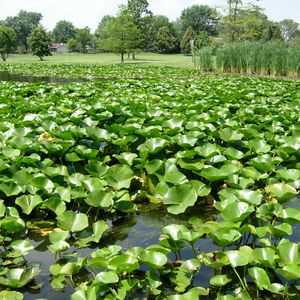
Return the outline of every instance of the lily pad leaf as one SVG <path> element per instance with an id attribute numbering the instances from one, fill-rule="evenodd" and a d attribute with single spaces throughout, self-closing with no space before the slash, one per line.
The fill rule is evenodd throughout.
<path id="1" fill-rule="evenodd" d="M 239 266 L 244 266 L 251 262 L 253 258 L 252 257 L 252 249 L 248 246 L 243 246 L 238 250 L 230 250 L 225 252 L 226 256 L 227 256 L 232 267 L 235 268 Z"/>
<path id="2" fill-rule="evenodd" d="M 82 230 L 88 227 L 88 216 L 82 213 L 76 213 L 72 211 L 65 211 L 64 213 L 57 217 L 58 225 L 60 227 L 64 230 L 73 232 L 77 232 Z"/>
<path id="3" fill-rule="evenodd" d="M 43 202 L 41 197 L 38 195 L 24 195 L 20 197 L 18 197 L 15 201 L 15 203 L 21 207 L 23 212 L 24 213 L 28 215 L 32 212 L 33 209 L 41 203 Z"/>
<path id="4" fill-rule="evenodd" d="M 32 267 L 34 268 L 26 269 L 18 268 L 9 270 L 5 277 L 4 276 L 0 276 L 0 284 L 13 288 L 19 288 L 23 287 L 37 277 L 40 271 L 39 267 Z"/>
<path id="5" fill-rule="evenodd" d="M 22 300 L 23 298 L 23 294 L 19 292 L 15 291 L 12 291 L 4 290 L 0 292 L 0 300 Z"/>
<path id="6" fill-rule="evenodd" d="M 217 244 L 224 247 L 227 246 L 231 245 L 233 242 L 238 240 L 239 238 L 240 240 L 241 234 L 237 230 L 229 228 L 219 228 L 211 233 L 210 236 L 214 241 Z"/>
<path id="7" fill-rule="evenodd" d="M 229 203 L 223 210 L 221 213 L 221 215 L 224 219 L 225 220 L 229 220 L 233 222 L 239 222 L 244 221 L 253 211 L 254 213 L 254 207 L 244 202 L 232 202 L 234 203 Z"/>
<path id="8" fill-rule="evenodd" d="M 284 183 L 278 183 L 270 185 L 269 185 L 265 187 L 266 192 L 271 194 L 272 195 L 277 199 L 280 201 L 282 201 L 289 200 L 289 199 L 297 194 L 297 190 L 295 188 L 288 184 Z"/>
<path id="9" fill-rule="evenodd" d="M 258 287 L 261 290 L 266 289 L 271 283 L 269 277 L 267 273 L 264 269 L 257 267 L 252 267 L 254 268 L 249 268 L 248 271 L 249 274 L 253 279 L 255 283 Z"/>
<path id="10" fill-rule="evenodd" d="M 150 153 L 151 154 L 155 154 L 159 152 L 165 147 L 168 145 L 168 141 L 162 138 L 149 138 L 144 144 L 140 145 L 137 149 L 142 152 Z"/>
<path id="11" fill-rule="evenodd" d="M 167 209 L 169 213 L 174 214 L 179 214 L 185 212 L 185 210 L 189 207 L 194 205 L 197 200 L 197 192 L 195 188 L 189 184 L 184 184 L 177 186 L 173 187 L 170 189 L 168 191 L 164 196 L 163 203 L 166 205 L 170 205 Z"/>
<path id="12" fill-rule="evenodd" d="M 129 273 L 139 268 L 139 262 L 137 258 L 131 255 L 122 254 L 113 258 L 109 261 L 108 268 L 116 272 L 116 273 L 120 273 L 125 272 Z"/>
<path id="13" fill-rule="evenodd" d="M 88 195 L 84 200 L 88 205 L 95 207 L 100 207 L 107 208 L 113 205 L 113 194 L 111 191 L 99 190 L 95 190 L 89 194 Z"/>
<path id="14" fill-rule="evenodd" d="M 290 281 L 298 280 L 300 277 L 300 266 L 296 264 L 291 264 L 287 265 L 282 268 L 280 268 L 276 269 L 277 272 L 287 280 Z"/>
<path id="15" fill-rule="evenodd" d="M 94 279 L 94 280 L 96 283 L 105 284 L 117 283 L 119 280 L 119 276 L 113 272 L 111 271 L 107 272 L 102 272 L 98 273 Z"/>
<path id="16" fill-rule="evenodd" d="M 160 268 L 167 263 L 168 259 L 166 255 L 160 252 L 156 252 L 151 250 L 146 250 L 142 252 L 140 258 L 141 261 L 146 264 L 150 267 L 155 269 Z"/>
<path id="17" fill-rule="evenodd" d="M 231 279 L 226 275 L 216 275 L 210 278 L 210 284 L 214 286 L 221 287 L 232 281 L 232 279 Z"/>
<path id="18" fill-rule="evenodd" d="M 34 249 L 34 248 L 30 242 L 25 240 L 14 240 L 10 245 L 11 248 L 19 255 L 23 255 L 23 256 L 27 255 L 30 251 Z"/>
<path id="19" fill-rule="evenodd" d="M 105 178 L 107 181 L 108 185 L 112 187 L 117 190 L 124 188 L 128 189 L 130 187 L 131 181 L 135 176 L 135 175 L 130 167 L 131 166 L 121 164 L 119 165 L 115 165 L 109 168 L 106 174 Z"/>

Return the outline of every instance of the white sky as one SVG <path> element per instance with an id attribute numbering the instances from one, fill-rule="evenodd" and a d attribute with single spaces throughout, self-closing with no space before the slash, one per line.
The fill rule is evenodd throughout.
<path id="1" fill-rule="evenodd" d="M 76 27 L 81 28 L 88 26 L 94 31 L 97 27 L 99 22 L 103 16 L 108 14 L 113 15 L 117 12 L 119 4 L 126 4 L 128 0 L 0 0 L 0 20 L 4 19 L 8 16 L 14 16 L 22 9 L 27 11 L 40 12 L 43 16 L 42 24 L 49 30 L 53 29 L 56 23 L 60 20 L 67 20 L 72 22 Z M 172 21 L 179 17 L 183 9 L 195 4 L 208 4 L 223 10 L 226 6 L 226 0 L 148 0 L 151 9 L 154 14 L 160 14 L 168 16 Z M 300 24 L 300 0 L 261 0 L 257 3 L 265 9 L 265 13 L 274 21 L 279 21 L 286 18 L 291 18 Z M 250 2 L 246 0 L 245 2 Z"/>

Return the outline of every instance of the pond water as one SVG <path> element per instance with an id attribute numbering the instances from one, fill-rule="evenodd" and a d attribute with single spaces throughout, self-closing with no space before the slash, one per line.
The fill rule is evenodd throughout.
<path id="1" fill-rule="evenodd" d="M 101 239 L 100 244 L 87 248 L 83 248 L 76 251 L 79 257 L 89 256 L 90 253 L 98 249 L 98 247 L 105 247 L 111 245 L 118 245 L 123 247 L 123 252 L 132 247 L 147 247 L 159 243 L 159 238 L 162 233 L 162 227 L 172 224 L 182 224 L 186 225 L 189 218 L 193 216 L 197 216 L 205 222 L 209 220 L 217 220 L 214 211 L 207 211 L 194 208 L 192 212 L 178 216 L 168 214 L 166 210 L 154 205 L 143 205 L 136 214 L 130 214 L 113 221 L 107 220 L 109 230 L 107 234 Z M 55 254 L 51 253 L 47 248 L 48 244 L 48 239 L 35 234 L 30 234 L 29 239 L 31 243 L 35 246 L 35 250 L 31 252 L 25 257 L 28 263 L 37 262 L 41 264 L 41 273 L 34 282 L 42 285 L 40 289 L 34 290 L 28 288 L 24 289 L 24 300 L 41 299 L 54 299 L 58 300 L 69 299 L 74 290 L 71 285 L 67 285 L 63 291 L 55 292 L 50 285 L 51 279 L 49 271 L 50 266 L 55 262 Z M 204 286 L 212 275 L 212 271 L 206 267 L 202 267 L 195 279 L 195 283 Z M 196 244 L 196 248 L 201 247 L 201 251 L 208 252 L 220 248 L 213 244 L 209 238 L 202 239 Z M 182 259 L 188 259 L 194 257 L 191 247 L 186 247 L 181 251 Z M 71 249 L 66 253 L 72 253 L 75 249 Z"/>
<path id="2" fill-rule="evenodd" d="M 0 81 L 5 81 L 24 82 L 33 83 L 38 82 L 55 83 L 62 84 L 66 84 L 74 82 L 87 82 L 91 81 L 91 79 L 83 78 L 65 78 L 46 76 L 37 76 L 27 75 L 17 74 L 11 73 L 7 71 L 0 71 Z"/>

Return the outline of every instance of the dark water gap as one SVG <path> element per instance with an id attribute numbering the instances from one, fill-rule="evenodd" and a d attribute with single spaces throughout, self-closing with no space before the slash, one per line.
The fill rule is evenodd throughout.
<path id="1" fill-rule="evenodd" d="M 105 79 L 98 78 L 94 78 L 90 79 L 86 78 L 71 78 L 63 77 L 43 76 L 38 76 L 19 74 L 11 73 L 8 71 L 0 71 L 0 81 L 21 82 L 35 83 L 38 82 L 54 83 L 61 84 L 66 84 L 79 82 L 80 83 L 84 82 L 88 82 L 96 80 L 103 80 Z"/>
<path id="2" fill-rule="evenodd" d="M 140 247 L 144 248 L 158 243 L 163 227 L 172 224 L 182 224 L 189 227 L 188 222 L 189 218 L 195 216 L 199 218 L 204 222 L 211 220 L 215 221 L 217 217 L 213 211 L 206 211 L 202 209 L 193 209 L 186 213 L 177 216 L 169 214 L 165 209 L 153 204 L 143 204 L 138 207 L 138 211 L 133 214 L 127 214 L 113 220 L 106 219 L 109 229 L 107 233 L 101 238 L 100 244 L 93 244 L 89 247 L 77 250 L 73 247 L 64 253 L 77 253 L 78 257 L 85 257 L 100 248 L 107 247 L 111 245 L 117 245 L 121 246 L 124 252 L 133 247 Z M 36 247 L 25 258 L 28 263 L 40 263 L 41 272 L 34 282 L 42 285 L 40 289 L 34 290 L 28 288 L 24 289 L 24 300 L 43 299 L 54 299 L 59 300 L 70 299 L 70 297 L 75 291 L 68 283 L 63 291 L 56 291 L 50 286 L 51 276 L 49 270 L 50 266 L 55 262 L 55 254 L 50 252 L 47 247 L 49 244 L 48 238 L 34 233 L 29 233 L 28 240 Z M 201 248 L 201 252 L 208 252 L 219 249 L 209 238 L 204 238 L 199 240 L 195 246 Z M 204 286 L 212 275 L 212 270 L 203 266 L 199 274 L 195 279 L 195 283 Z M 181 252 L 182 259 L 189 259 L 194 257 L 191 247 L 187 246 Z"/>

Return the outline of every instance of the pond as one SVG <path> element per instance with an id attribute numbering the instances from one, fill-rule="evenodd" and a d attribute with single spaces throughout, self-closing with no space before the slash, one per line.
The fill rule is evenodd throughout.
<path id="1" fill-rule="evenodd" d="M 76 82 L 87 82 L 91 81 L 91 79 L 83 78 L 70 78 L 46 76 L 38 76 L 28 75 L 16 74 L 6 71 L 0 71 L 0 81 L 5 81 L 24 82 L 33 83 L 40 82 L 53 83 L 62 84 L 66 84 Z"/>
<path id="2" fill-rule="evenodd" d="M 188 219 L 194 216 L 198 217 L 204 222 L 217 219 L 214 211 L 206 211 L 202 209 L 194 209 L 188 213 L 177 216 L 168 214 L 167 210 L 152 204 L 149 204 L 139 207 L 138 213 L 126 215 L 115 220 L 105 220 L 109 226 L 109 231 L 101 240 L 101 245 L 95 244 L 88 248 L 74 249 L 74 246 L 66 252 L 71 254 L 76 252 L 79 257 L 85 257 L 98 248 L 107 247 L 110 245 L 119 245 L 125 251 L 133 247 L 147 247 L 158 243 L 160 235 L 162 234 L 162 227 L 172 224 L 180 224 L 187 225 Z M 49 271 L 50 266 L 55 262 L 55 255 L 48 250 L 49 240 L 32 231 L 29 235 L 28 240 L 34 245 L 35 249 L 26 256 L 27 263 L 40 263 L 41 274 L 36 278 L 35 283 L 37 285 L 41 284 L 41 288 L 35 289 L 27 288 L 23 290 L 24 296 L 24 300 L 31 300 L 39 298 L 62 300 L 69 299 L 74 290 L 71 284 L 66 285 L 65 289 L 61 291 L 56 291 L 50 286 L 51 278 Z M 195 284 L 208 285 L 209 279 L 213 273 L 209 268 L 203 267 L 194 281 Z M 209 252 L 220 248 L 214 245 L 211 239 L 200 239 L 195 246 L 205 252 Z M 188 259 L 193 258 L 192 248 L 186 247 L 181 251 L 182 259 Z"/>

